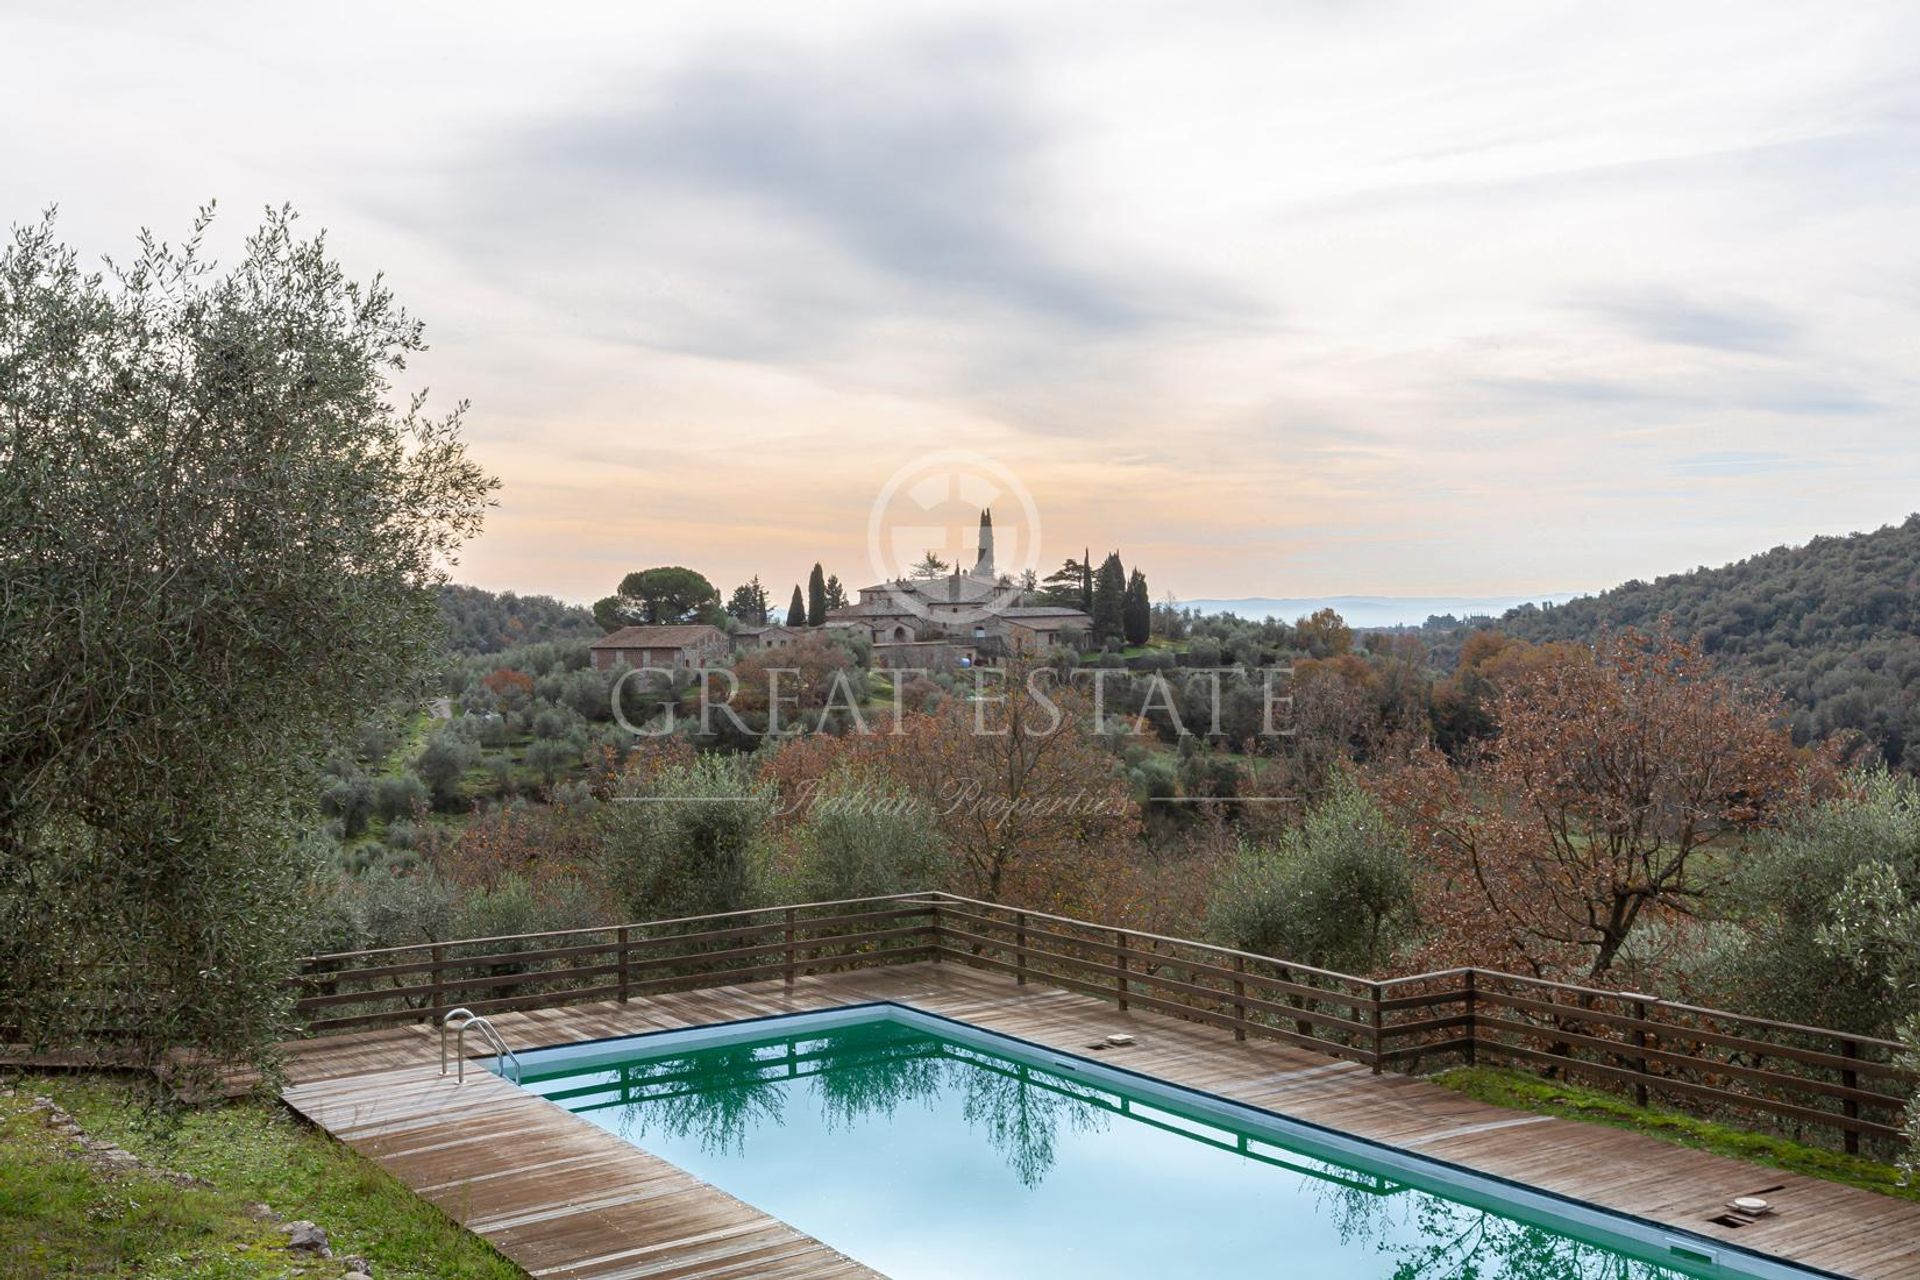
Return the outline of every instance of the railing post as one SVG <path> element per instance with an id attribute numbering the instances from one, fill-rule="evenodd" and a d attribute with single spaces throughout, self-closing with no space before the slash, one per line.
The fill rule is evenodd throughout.
<path id="1" fill-rule="evenodd" d="M 1644 1052 L 1648 1042 L 1644 1025 L 1648 1015 L 1648 1007 L 1645 998 L 1635 998 L 1633 1004 L 1636 1023 L 1632 1037 L 1636 1048 L 1642 1051 L 1635 1058 L 1636 1070 L 1643 1078 L 1635 1082 L 1635 1104 L 1643 1109 L 1649 1105 L 1649 1090 L 1644 1078 L 1649 1072 L 1648 1060 Z"/>
<path id="2" fill-rule="evenodd" d="M 1123 931 L 1115 929 L 1114 934 L 1117 951 L 1116 959 L 1119 972 L 1116 977 L 1118 1009 L 1123 1012 L 1129 1010 L 1128 989 L 1128 979 L 1129 961 L 1127 936 Z"/>
<path id="3" fill-rule="evenodd" d="M 1861 1138 L 1857 1129 L 1847 1127 L 1844 1131 L 1843 1139 L 1845 1152 L 1850 1155 L 1858 1155 Z M 1858 1059 L 1860 1047 L 1855 1039 L 1848 1037 L 1842 1041 L 1842 1053 L 1849 1060 Z M 1843 1113 L 1847 1118 L 1857 1120 L 1860 1114 L 1859 1102 L 1849 1096 L 1843 1100 Z M 1858 1073 L 1850 1067 L 1841 1072 L 1842 1085 L 1849 1089 L 1857 1088 Z"/>
<path id="4" fill-rule="evenodd" d="M 1469 967 L 1464 972 L 1463 996 L 1465 1011 L 1467 1036 L 1464 1055 L 1466 1065 L 1475 1066 L 1477 1061 L 1478 1030 L 1477 1026 L 1476 969 Z"/>
<path id="5" fill-rule="evenodd" d="M 797 960 L 796 933 L 796 911 L 792 906 L 784 910 L 784 924 L 785 964 L 783 976 L 784 983 L 789 989 L 793 986 L 796 978 Z"/>
<path id="6" fill-rule="evenodd" d="M 430 949 L 432 968 L 433 988 L 430 994 L 429 1018 L 438 1017 L 446 1008 L 444 972 L 445 950 L 443 944 L 433 944 Z"/>
<path id="7" fill-rule="evenodd" d="M 630 932 L 629 927 L 624 925 L 617 928 L 616 940 L 618 975 L 618 999 L 621 1004 L 629 1002 L 630 986 L 630 969 L 629 952 Z"/>
<path id="8" fill-rule="evenodd" d="M 1242 977 L 1236 976 L 1232 983 L 1236 1024 L 1235 1029 L 1235 1040 L 1244 1042 L 1247 1038 L 1247 1012 L 1245 1002 L 1245 984 Z M 1234 968 L 1237 976 L 1246 973 L 1246 963 L 1244 955 L 1236 954 L 1234 958 Z"/>
<path id="9" fill-rule="evenodd" d="M 928 901 L 929 929 L 932 936 L 931 962 L 942 963 L 944 949 L 941 934 L 941 903 L 936 899 Z"/>
<path id="10" fill-rule="evenodd" d="M 1372 981 L 1371 986 L 1370 1018 L 1372 1033 L 1372 1073 L 1376 1075 L 1381 1074 L 1383 1069 L 1383 997 L 1381 983 Z"/>
<path id="11" fill-rule="evenodd" d="M 1027 913 L 1019 910 L 1016 914 L 1015 939 L 1015 954 L 1016 984 L 1023 986 L 1027 984 L 1027 940 L 1026 935 Z"/>

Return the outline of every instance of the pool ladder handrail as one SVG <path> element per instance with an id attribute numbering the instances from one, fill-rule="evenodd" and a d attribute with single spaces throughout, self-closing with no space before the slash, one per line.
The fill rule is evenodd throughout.
<path id="1" fill-rule="evenodd" d="M 468 1030 L 477 1028 L 500 1062 L 500 1073 L 504 1079 L 511 1066 L 513 1083 L 520 1084 L 522 1063 L 490 1020 L 464 1007 L 449 1010 L 440 1020 L 440 1075 L 447 1075 L 447 1036 L 449 1029 L 455 1032 L 456 1083 L 463 1083 L 465 1061 L 464 1038 Z"/>

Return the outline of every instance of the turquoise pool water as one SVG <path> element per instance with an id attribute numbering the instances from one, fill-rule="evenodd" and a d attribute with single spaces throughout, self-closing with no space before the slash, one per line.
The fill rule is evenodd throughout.
<path id="1" fill-rule="evenodd" d="M 1506 1206 L 1500 1184 L 1477 1185 L 1444 1166 L 1400 1155 L 1382 1161 L 1330 1156 L 1326 1133 L 1070 1057 L 886 1005 L 525 1053 L 522 1085 L 897 1280 L 1064 1280 L 1071 1277 L 1378 1277 L 1382 1280 L 1658 1280 L 1665 1277 L 1811 1276 L 1580 1207 Z"/>

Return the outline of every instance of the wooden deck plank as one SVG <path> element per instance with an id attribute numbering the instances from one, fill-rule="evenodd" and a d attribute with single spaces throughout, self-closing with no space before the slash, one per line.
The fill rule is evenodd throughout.
<path id="1" fill-rule="evenodd" d="M 915 964 L 652 996 L 632 1000 L 501 1014 L 493 1020 L 511 1045 L 525 1048 L 889 999 L 1066 1052 L 1083 1052 L 1115 1031 L 1132 1034 L 1136 1043 L 1097 1056 L 1120 1066 L 1619 1211 L 1865 1280 L 1920 1280 L 1920 1205 L 1683 1148 L 1630 1132 L 1492 1107 L 1417 1078 L 1373 1074 L 1364 1066 L 1265 1040 L 1235 1042 L 1227 1032 L 1148 1012 L 1123 1012 L 1104 1000 L 948 963 Z M 438 1075 L 438 1034 L 418 1024 L 289 1044 L 287 1103 L 388 1169 L 542 1280 L 635 1280 L 670 1277 L 692 1280 L 854 1280 L 873 1271 L 544 1100 L 483 1072 L 457 1086 Z M 1778 1213 L 1736 1230 L 1709 1221 L 1733 1196 L 1770 1188 Z"/>

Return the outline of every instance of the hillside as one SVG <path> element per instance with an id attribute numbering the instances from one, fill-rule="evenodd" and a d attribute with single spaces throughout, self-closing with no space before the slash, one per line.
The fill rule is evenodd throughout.
<path id="1" fill-rule="evenodd" d="M 1333 609 L 1349 625 L 1363 630 L 1421 626 L 1428 618 L 1444 614 L 1460 618 L 1490 617 L 1527 603 L 1562 602 L 1573 598 L 1572 592 L 1531 596 L 1476 597 L 1348 596 L 1271 598 L 1199 599 L 1179 601 L 1180 607 L 1202 614 L 1230 613 L 1242 619 L 1291 622 L 1326 609 Z"/>
<path id="2" fill-rule="evenodd" d="M 1758 685 L 1776 690 L 1793 702 L 1796 733 L 1807 738 L 1850 728 L 1867 736 L 1891 762 L 1920 767 L 1920 514 L 1899 525 L 1847 536 L 1819 538 L 1802 547 L 1781 547 L 1726 566 L 1625 584 L 1607 592 L 1555 606 L 1514 608 L 1496 625 L 1528 641 L 1591 640 L 1603 627 L 1650 627 L 1668 615 L 1680 633 L 1698 638 L 1729 670 Z"/>
<path id="3" fill-rule="evenodd" d="M 560 640 L 597 639 L 603 632 L 587 609 L 543 595 L 518 595 L 512 592 L 497 593 L 474 587 L 448 584 L 440 589 L 441 610 L 447 625 L 447 652 L 459 656 L 499 652 L 516 646 Z"/>

